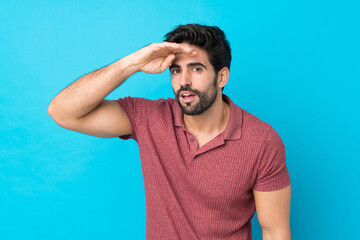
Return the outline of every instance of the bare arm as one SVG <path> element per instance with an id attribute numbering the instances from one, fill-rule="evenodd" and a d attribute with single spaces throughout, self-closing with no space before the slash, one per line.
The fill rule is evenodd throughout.
<path id="1" fill-rule="evenodd" d="M 275 191 L 267 192 L 253 191 L 255 201 L 257 216 L 262 229 L 263 240 L 291 240 L 290 219 L 290 211 L 291 191 L 291 187 L 290 185 L 282 189 Z"/>
<path id="2" fill-rule="evenodd" d="M 123 109 L 115 101 L 104 100 L 105 97 L 120 85 L 128 78 L 135 73 L 141 71 L 154 74 L 162 72 L 171 65 L 176 53 L 196 54 L 193 50 L 180 44 L 163 42 L 164 43 L 153 43 L 103 68 L 94 71 L 80 78 L 64 89 L 52 100 L 48 108 L 49 115 L 62 127 L 87 134 L 102 137 L 113 137 L 131 134 L 131 127 L 128 119 Z"/>

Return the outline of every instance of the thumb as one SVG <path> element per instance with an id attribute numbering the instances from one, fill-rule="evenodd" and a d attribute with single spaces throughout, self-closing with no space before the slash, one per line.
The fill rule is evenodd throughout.
<path id="1" fill-rule="evenodd" d="M 166 58 L 162 64 L 161 69 L 162 67 L 162 71 L 163 71 L 170 66 L 172 62 L 175 58 L 175 54 L 170 54 L 170 55 L 166 57 Z"/>

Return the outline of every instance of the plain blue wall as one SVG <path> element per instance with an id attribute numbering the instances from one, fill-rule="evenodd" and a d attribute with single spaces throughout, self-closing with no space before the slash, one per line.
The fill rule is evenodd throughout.
<path id="1" fill-rule="evenodd" d="M 360 167 L 359 146 L 359 89 L 360 71 L 359 4 L 354 1 L 318 1 L 314 0 L 280 1 L 114 1 L 11 1 L 1 0 L 0 5 L 0 195 L 0 239 L 8 240 L 15 239 L 145 239 L 146 215 L 143 181 L 137 145 L 134 140 L 124 141 L 117 138 L 103 139 L 63 129 L 54 122 L 47 113 L 47 107 L 55 95 L 82 75 L 109 64 L 151 42 L 161 42 L 164 35 L 179 24 L 196 23 L 218 26 L 224 30 L 231 44 L 233 56 L 229 82 L 224 91 L 236 104 L 272 125 L 282 138 L 286 147 L 287 163 L 292 183 L 291 226 L 293 239 L 360 239 L 359 226 Z M 168 71 L 155 75 L 137 73 L 105 99 L 114 99 L 130 95 L 154 99 L 173 97 Z M 255 215 L 252 220 L 254 240 L 261 239 L 261 229 Z"/>

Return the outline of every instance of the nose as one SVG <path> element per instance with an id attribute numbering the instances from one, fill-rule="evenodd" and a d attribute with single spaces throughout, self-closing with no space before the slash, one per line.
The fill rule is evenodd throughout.
<path id="1" fill-rule="evenodd" d="M 191 85 L 191 73 L 190 75 L 187 71 L 183 71 L 181 74 L 180 79 L 181 77 L 180 81 L 180 85 L 183 86 L 187 85 Z"/>

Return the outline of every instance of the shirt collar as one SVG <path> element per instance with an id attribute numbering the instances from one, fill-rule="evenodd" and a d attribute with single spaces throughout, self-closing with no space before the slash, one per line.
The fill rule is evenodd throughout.
<path id="1" fill-rule="evenodd" d="M 229 103 L 230 109 L 230 114 L 227 126 L 223 132 L 224 139 L 227 140 L 236 140 L 241 138 L 242 122 L 242 115 L 243 117 L 242 109 L 233 103 L 229 97 L 224 94 L 222 94 L 223 100 L 228 103 Z M 180 107 L 175 99 L 173 99 L 173 104 L 174 124 L 175 126 L 184 128 L 185 130 L 183 119 L 183 113 Z"/>

